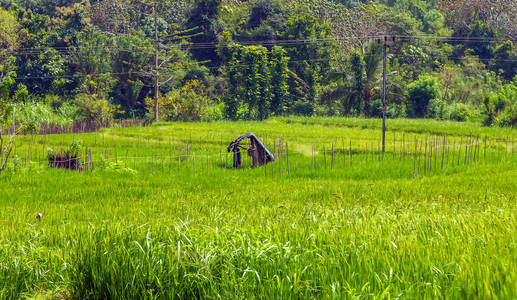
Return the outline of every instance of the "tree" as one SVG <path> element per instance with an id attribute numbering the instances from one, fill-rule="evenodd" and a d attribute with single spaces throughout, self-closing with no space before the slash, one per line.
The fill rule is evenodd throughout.
<path id="1" fill-rule="evenodd" d="M 271 95 L 269 87 L 270 81 L 270 74 L 268 64 L 268 56 L 267 49 L 261 46 L 249 46 L 241 48 L 241 53 L 242 70 L 243 100 L 248 106 L 248 119 L 252 119 L 252 113 L 255 108 L 257 109 L 259 119 L 264 120 L 266 113 L 266 108 L 269 103 Z"/>
<path id="2" fill-rule="evenodd" d="M 81 81 L 79 88 L 79 92 L 97 96 L 103 98 L 107 98 L 115 82 L 115 80 L 111 74 L 112 55 L 115 43 L 111 35 L 100 32 L 97 27 L 92 27 L 81 32 L 77 38 L 77 46 L 73 54 L 73 58 Z"/>
<path id="3" fill-rule="evenodd" d="M 293 45 L 285 45 L 287 55 L 292 61 L 296 61 L 290 68 L 303 83 L 308 89 L 307 101 L 314 102 L 318 98 L 322 78 L 326 78 L 327 74 L 330 70 L 330 63 L 332 50 L 335 45 L 331 40 L 332 35 L 329 23 L 322 22 L 313 16 L 305 15 L 291 17 L 286 23 L 286 30 L 279 36 L 283 40 L 289 40 L 304 41 L 304 43 L 293 43 Z"/>
<path id="4" fill-rule="evenodd" d="M 193 37 L 192 42 L 196 44 L 217 44 L 217 30 L 215 22 L 217 18 L 222 0 L 196 0 L 194 7 L 188 14 L 188 19 L 186 22 L 186 29 L 198 28 L 200 34 Z M 208 65 L 212 67 L 216 67 L 220 65 L 219 57 L 214 49 L 209 47 L 207 48 L 198 48 L 194 47 L 190 50 L 196 60 L 201 61 L 208 61 Z"/>
<path id="5" fill-rule="evenodd" d="M 364 56 L 365 65 L 364 90 L 364 109 L 365 117 L 369 117 L 370 107 L 372 99 L 374 95 L 374 89 L 378 86 L 379 82 L 379 75 L 382 64 L 382 46 L 376 43 L 371 43 L 368 48 L 367 52 Z"/>
<path id="6" fill-rule="evenodd" d="M 514 45 L 512 41 L 507 41 L 495 47 L 493 54 L 493 58 L 490 64 L 491 69 L 495 71 L 502 70 L 502 75 L 506 80 L 510 80 L 517 75 L 517 54 L 516 56 Z"/>
<path id="7" fill-rule="evenodd" d="M 146 38 L 142 32 L 134 31 L 126 35 L 121 35 L 118 39 L 117 46 L 113 54 L 113 64 L 112 69 L 117 78 L 117 82 L 114 88 L 113 94 L 115 98 L 122 106 L 124 110 L 145 109 L 145 96 L 150 92 L 152 84 L 149 77 L 142 73 L 143 68 L 151 64 L 154 51 L 151 39 Z"/>
<path id="8" fill-rule="evenodd" d="M 287 82 L 289 77 L 289 71 L 288 67 L 289 57 L 286 56 L 287 52 L 281 47 L 274 47 L 271 52 L 271 88 L 272 96 L 271 100 L 270 109 L 273 114 L 280 114 L 285 111 L 285 104 L 288 99 L 289 95 L 289 87 Z"/>
<path id="9" fill-rule="evenodd" d="M 437 78 L 427 75 L 421 75 L 419 79 L 415 81 L 408 85 L 407 89 L 408 109 L 408 115 L 412 117 L 421 118 L 425 117 L 427 113 L 429 103 L 433 100 L 439 98 L 439 94 L 440 88 Z"/>
<path id="10" fill-rule="evenodd" d="M 67 62 L 64 51 L 56 48 L 66 47 L 66 45 L 57 31 L 49 31 L 48 29 L 52 27 L 51 20 L 48 16 L 35 14 L 29 11 L 17 13 L 20 21 L 22 41 L 19 48 L 30 49 L 30 51 L 26 50 L 19 53 L 17 61 L 17 67 L 18 79 L 23 81 L 28 88 L 29 93 L 41 96 L 48 94 L 58 94 L 62 95 L 66 94 L 64 87 L 71 88 L 69 84 L 73 83 L 71 79 L 65 75 L 67 68 Z"/>

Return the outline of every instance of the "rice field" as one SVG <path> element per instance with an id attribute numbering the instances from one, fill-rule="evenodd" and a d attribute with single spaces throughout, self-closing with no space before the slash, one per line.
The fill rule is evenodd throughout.
<path id="1" fill-rule="evenodd" d="M 517 140 L 517 129 L 485 128 L 473 123 L 438 122 L 426 120 L 389 120 L 385 154 L 381 152 L 380 123 L 375 120 L 332 118 L 276 118 L 264 122 L 158 123 L 145 127 L 103 129 L 98 133 L 24 136 L 17 141 L 16 156 L 8 172 L 0 175 L 0 299 L 34 298 L 39 299 L 171 299 L 198 298 L 225 299 L 254 298 L 277 299 L 337 298 L 414 299 L 442 298 L 451 299 L 517 299 Z M 249 168 L 249 160 L 238 170 L 231 169 L 231 155 L 225 150 L 228 143 L 246 132 L 254 132 L 275 155 L 277 161 L 260 168 Z M 72 141 L 80 141 L 83 172 L 49 168 L 46 158 L 49 147 L 56 151 L 69 146 Z"/>

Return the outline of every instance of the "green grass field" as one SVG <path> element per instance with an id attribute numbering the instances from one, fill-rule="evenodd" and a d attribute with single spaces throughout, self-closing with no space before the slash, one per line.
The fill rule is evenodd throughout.
<path id="1" fill-rule="evenodd" d="M 94 299 L 191 298 L 260 298 L 269 299 L 292 298 L 517 299 L 517 129 L 481 128 L 478 124 L 415 120 L 389 120 L 385 156 L 379 155 L 380 120 L 327 118 L 276 118 L 265 122 L 177 123 L 157 123 L 150 127 L 104 129 L 100 133 L 21 137 L 17 144 L 16 157 L 10 170 L 0 175 L 0 299 L 23 298 L 90 298 Z M 232 159 L 223 150 L 230 141 L 247 132 L 254 132 L 277 155 L 277 160 L 265 168 L 231 170 L 225 167 Z M 72 140 L 82 140 L 83 153 L 91 151 L 93 171 L 83 172 L 49 169 L 44 161 L 47 149 L 69 145 Z"/>

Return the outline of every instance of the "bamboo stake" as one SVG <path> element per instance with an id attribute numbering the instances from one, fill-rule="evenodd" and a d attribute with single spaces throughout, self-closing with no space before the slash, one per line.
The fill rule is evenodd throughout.
<path id="1" fill-rule="evenodd" d="M 346 154 L 345 145 L 344 138 L 342 138 L 342 142 L 343 158 L 343 166 L 346 167 Z"/>
<path id="2" fill-rule="evenodd" d="M 312 152 L 312 159 L 311 168 L 311 172 L 314 173 L 314 145 L 312 145 L 312 150 L 311 148 Z"/>
<path id="3" fill-rule="evenodd" d="M 455 145 L 456 137 L 454 136 L 453 146 L 452 155 L 452 167 L 454 167 L 455 157 Z"/>
<path id="4" fill-rule="evenodd" d="M 484 147 L 484 160 L 486 161 L 487 144 L 487 137 L 485 134 Z"/>
<path id="5" fill-rule="evenodd" d="M 418 142 L 416 138 L 415 139 L 415 150 L 413 160 L 413 170 L 412 177 L 415 178 L 416 166 L 416 157 Z"/>
<path id="6" fill-rule="evenodd" d="M 423 145 L 423 141 L 420 141 L 420 146 L 418 152 L 418 175 L 420 178 L 421 170 L 421 154 Z"/>
<path id="7" fill-rule="evenodd" d="M 327 166 L 326 161 L 326 156 L 325 145 L 323 145 L 323 149 L 324 163 L 324 168 L 326 171 Z"/>
<path id="8" fill-rule="evenodd" d="M 331 170 L 333 170 L 334 164 L 334 143 L 332 143 L 332 147 L 331 162 Z"/>
<path id="9" fill-rule="evenodd" d="M 286 141 L 285 143 L 285 158 L 287 161 L 287 175 L 291 175 L 291 166 L 289 166 L 289 143 L 288 145 Z"/>
<path id="10" fill-rule="evenodd" d="M 424 176 L 426 176 L 427 172 L 427 149 L 428 145 L 427 136 L 425 142 L 425 146 L 424 163 Z"/>
<path id="11" fill-rule="evenodd" d="M 353 160 L 352 157 L 353 159 L 352 148 L 352 142 L 350 138 L 350 152 L 349 150 L 350 156 L 350 166 L 351 168 L 353 164 Z"/>

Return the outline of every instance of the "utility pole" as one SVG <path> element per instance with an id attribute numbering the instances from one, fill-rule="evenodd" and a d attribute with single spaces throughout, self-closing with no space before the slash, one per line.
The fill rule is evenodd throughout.
<path id="1" fill-rule="evenodd" d="M 395 41 L 395 36 L 390 36 L 384 35 L 382 41 L 378 37 L 377 41 L 380 45 L 381 41 L 383 45 L 383 95 L 382 102 L 383 108 L 382 106 L 383 111 L 382 116 L 383 116 L 382 125 L 382 153 L 385 154 L 385 145 L 386 123 L 386 81 L 387 59 L 387 50 L 388 46 L 394 45 Z"/>
<path id="2" fill-rule="evenodd" d="M 386 41 L 387 37 L 385 35 L 384 39 L 385 39 L 383 46 L 383 96 L 382 100 L 383 110 L 382 116 L 383 114 L 382 133 L 382 152 L 384 155 L 385 151 L 385 144 L 386 118 L 386 72 L 387 52 L 387 46 Z"/>
<path id="3" fill-rule="evenodd" d="M 153 6 L 154 23 L 155 39 L 155 53 L 154 57 L 155 61 L 154 88 L 154 117 L 155 121 L 158 121 L 159 115 L 159 74 L 158 53 L 159 51 L 158 46 L 159 48 L 158 32 L 157 25 L 158 27 L 157 21 L 156 6 Z"/>

